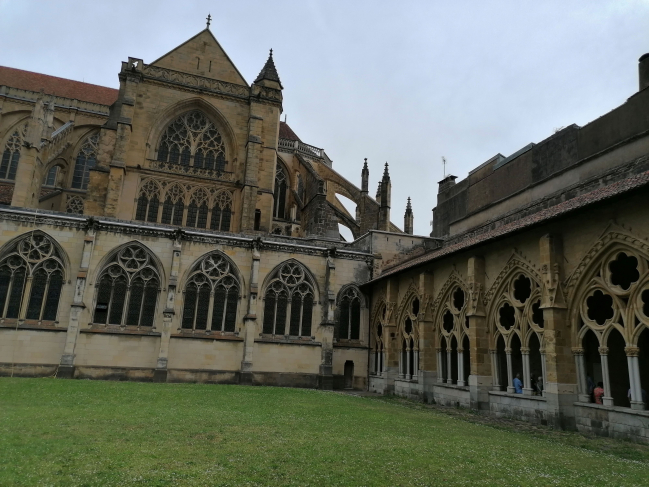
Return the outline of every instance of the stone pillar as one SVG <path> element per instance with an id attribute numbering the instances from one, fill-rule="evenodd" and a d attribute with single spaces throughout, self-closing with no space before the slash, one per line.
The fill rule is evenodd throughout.
<path id="1" fill-rule="evenodd" d="M 545 391 L 547 381 L 546 376 L 546 360 L 545 351 L 542 351 L 541 356 L 542 374 L 543 386 L 543 390 L 542 395 L 545 396 L 546 394 L 546 389 Z"/>
<path id="2" fill-rule="evenodd" d="M 488 392 L 494 383 L 491 360 L 492 356 L 489 352 L 489 341 L 488 326 L 483 301 L 486 275 L 485 270 L 484 258 L 480 256 L 473 256 L 468 259 L 467 269 L 468 299 L 466 315 L 469 321 L 470 373 L 468 380 L 470 392 L 470 406 L 474 409 L 489 409 L 489 397 Z"/>
<path id="3" fill-rule="evenodd" d="M 254 342 L 257 330 L 257 317 L 256 313 L 258 298 L 258 285 L 260 261 L 261 255 L 260 251 L 261 243 L 261 239 L 257 238 L 253 242 L 251 254 L 252 258 L 251 273 L 248 294 L 247 312 L 244 318 L 244 347 L 243 358 L 241 364 L 240 383 L 252 385 L 252 373 Z"/>
<path id="4" fill-rule="evenodd" d="M 440 347 L 436 347 L 437 365 L 437 382 L 440 383 L 444 383 L 443 366 L 442 352 Z"/>
<path id="5" fill-rule="evenodd" d="M 386 314 L 384 330 L 384 335 L 385 339 L 384 344 L 385 357 L 384 366 L 384 376 L 386 380 L 386 393 L 394 393 L 394 380 L 399 376 L 400 358 L 400 341 L 396 333 L 396 318 L 394 312 L 398 298 L 398 283 L 394 282 L 390 279 L 387 279 L 385 284 L 386 308 Z"/>
<path id="6" fill-rule="evenodd" d="M 547 420 L 549 424 L 561 429 L 576 429 L 576 424 L 574 409 L 574 403 L 578 400 L 577 377 L 572 351 L 571 334 L 564 295 L 561 285 L 563 281 L 563 265 L 564 257 L 561 236 L 545 234 L 539 241 L 542 278 L 541 310 L 543 310 L 544 328 L 544 346 L 546 361 L 545 391 Z"/>
<path id="7" fill-rule="evenodd" d="M 489 352 L 491 360 L 492 373 L 493 381 L 493 391 L 500 391 L 501 385 L 501 377 L 498 359 L 497 358 L 497 350 L 491 349 L 490 348 Z"/>
<path id="8" fill-rule="evenodd" d="M 642 395 L 642 390 L 640 377 L 639 356 L 640 348 L 633 346 L 635 347 L 625 347 L 625 351 L 627 356 L 631 394 L 631 399 L 630 404 L 632 409 L 640 410 L 644 410 L 645 406 Z"/>
<path id="9" fill-rule="evenodd" d="M 98 142 L 98 149 L 96 163 L 94 167 L 90 169 L 88 189 L 84 203 L 84 214 L 96 216 L 103 216 L 104 214 L 110 170 L 110 165 L 112 161 L 117 139 L 117 128 L 115 123 L 113 127 L 103 126 L 100 131 Z M 114 106 L 112 110 L 118 110 Z"/>
<path id="10" fill-rule="evenodd" d="M 522 347 L 521 349 L 523 364 L 523 385 L 524 383 L 523 392 L 524 395 L 533 395 L 533 390 L 531 386 L 530 358 L 529 355 L 530 349 L 527 347 Z"/>
<path id="11" fill-rule="evenodd" d="M 604 388 L 604 395 L 602 398 L 603 405 L 608 406 L 614 406 L 614 401 L 611 395 L 610 379 L 608 363 L 608 347 L 599 347 L 598 351 L 600 354 L 602 373 Z"/>
<path id="12" fill-rule="evenodd" d="M 447 347 L 447 356 L 446 379 L 446 383 L 448 384 L 452 384 L 452 352 L 449 347 L 448 349 Z"/>
<path id="13" fill-rule="evenodd" d="M 325 283 L 322 309 L 323 319 L 321 326 L 325 329 L 324 337 L 322 343 L 322 350 L 320 370 L 320 387 L 325 390 L 329 390 L 333 389 L 333 343 L 335 324 L 334 318 L 335 304 L 335 293 L 333 288 L 335 280 L 335 248 L 333 247 L 328 250 L 326 258 L 326 268 Z M 290 316 L 287 312 L 287 321 Z"/>
<path id="14" fill-rule="evenodd" d="M 66 337 L 63 353 L 61 357 L 57 372 L 57 377 L 64 378 L 73 378 L 75 369 L 74 363 L 76 343 L 79 335 L 79 324 L 80 316 L 85 309 L 84 298 L 85 287 L 87 283 L 87 276 L 96 237 L 96 225 L 93 219 L 89 219 L 87 225 L 83 246 L 81 262 L 77 274 Z"/>
<path id="15" fill-rule="evenodd" d="M 579 402 L 590 402 L 590 397 L 587 390 L 587 382 L 585 365 L 584 348 L 573 348 L 573 353 L 575 361 L 575 365 L 577 376 L 578 394 Z"/>
<path id="16" fill-rule="evenodd" d="M 412 378 L 412 372 L 410 364 L 411 362 L 411 356 L 412 352 L 410 348 L 406 348 L 406 362 L 405 366 L 406 380 L 411 380 Z"/>
<path id="17" fill-rule="evenodd" d="M 515 393 L 515 388 L 513 385 L 513 372 L 511 356 L 512 348 L 505 348 L 507 364 L 507 393 Z"/>
<path id="18" fill-rule="evenodd" d="M 436 383 L 441 377 L 438 361 L 436 347 L 436 333 L 432 311 L 430 304 L 432 301 L 431 297 L 434 292 L 434 288 L 433 273 L 429 271 L 424 271 L 419 274 L 418 283 L 418 292 L 421 299 L 421 303 L 417 321 L 418 325 L 418 334 L 419 338 L 415 353 L 415 373 L 421 382 L 420 390 L 422 391 L 424 400 L 428 400 L 432 399 L 432 384 Z"/>
<path id="19" fill-rule="evenodd" d="M 465 385 L 464 376 L 464 364 L 463 355 L 464 351 L 462 348 L 458 348 L 457 360 L 458 364 L 457 366 L 458 370 L 458 376 L 457 385 L 459 386 L 463 386 Z"/>

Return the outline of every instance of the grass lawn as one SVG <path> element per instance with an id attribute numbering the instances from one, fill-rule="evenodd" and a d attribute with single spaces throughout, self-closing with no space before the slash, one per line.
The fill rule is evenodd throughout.
<path id="1" fill-rule="evenodd" d="M 278 388 L 185 384 L 127 383 L 46 379 L 0 379 L 0 485 L 149 485 L 153 486 L 190 485 L 436 485 L 440 483 L 474 485 L 649 485 L 649 448 L 603 439 L 589 439 L 575 433 L 542 434 L 480 424 L 438 410 L 408 404 L 401 401 L 368 399 L 327 392 Z"/>

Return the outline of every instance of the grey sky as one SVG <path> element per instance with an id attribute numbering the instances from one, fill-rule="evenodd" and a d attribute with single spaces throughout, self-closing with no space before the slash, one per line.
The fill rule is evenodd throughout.
<path id="1" fill-rule="evenodd" d="M 207 13 L 212 12 L 212 31 L 249 83 L 256 78 L 271 47 L 284 88 L 284 111 L 292 128 L 306 142 L 326 149 L 337 171 L 358 185 L 364 156 L 370 163 L 370 192 L 373 196 L 385 162 L 389 162 L 392 181 L 392 220 L 402 227 L 406 198 L 412 196 L 416 234 L 429 234 L 431 210 L 436 204 L 437 183 L 442 177 L 441 155 L 448 159 L 448 172 L 463 178 L 468 171 L 499 152 L 507 156 L 531 142 L 538 142 L 551 135 L 556 128 L 574 123 L 583 125 L 621 104 L 638 89 L 637 59 L 649 49 L 649 1 L 500 1 L 394 2 L 360 1 L 138 1 L 119 2 L 0 0 L 0 64 L 117 88 L 120 62 L 131 56 L 150 62 L 203 29 Z"/>

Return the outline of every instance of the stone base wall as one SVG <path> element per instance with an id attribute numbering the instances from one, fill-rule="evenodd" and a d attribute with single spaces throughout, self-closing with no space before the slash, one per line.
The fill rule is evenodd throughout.
<path id="1" fill-rule="evenodd" d="M 582 433 L 626 439 L 639 442 L 649 443 L 649 411 L 640 411 L 619 407 L 607 407 L 599 405 L 587 403 L 575 403 L 575 407 L 577 428 Z"/>
<path id="2" fill-rule="evenodd" d="M 547 424 L 546 411 L 546 399 L 541 396 L 526 396 L 519 394 L 512 394 L 504 392 L 494 391 L 489 391 L 489 401 L 490 411 L 494 416 L 525 421 L 536 422 L 542 424 Z"/>
<path id="3" fill-rule="evenodd" d="M 368 391 L 381 394 L 387 394 L 387 380 L 383 377 L 374 375 L 370 375 L 368 379 Z"/>
<path id="4" fill-rule="evenodd" d="M 470 396 L 469 387 L 461 387 L 456 385 L 437 383 L 428 388 L 432 393 L 432 398 L 436 403 L 445 406 L 470 408 Z M 429 394 L 429 403 L 431 398 Z"/>
<path id="5" fill-rule="evenodd" d="M 421 400 L 423 397 L 423 384 L 417 381 L 410 381 L 402 379 L 395 379 L 394 384 L 394 394 L 403 397 L 410 399 L 417 400 Z"/>

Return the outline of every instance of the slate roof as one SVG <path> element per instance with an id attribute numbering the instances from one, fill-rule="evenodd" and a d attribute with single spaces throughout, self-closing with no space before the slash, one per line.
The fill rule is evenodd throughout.
<path id="1" fill-rule="evenodd" d="M 365 286 L 401 272 L 433 261 L 448 255 L 500 238 L 565 215 L 593 204 L 604 201 L 639 188 L 649 185 L 649 170 L 636 175 L 599 188 L 528 216 L 483 233 L 469 232 L 451 237 L 445 242 L 443 247 L 432 251 L 420 256 L 386 269 L 378 276 L 362 285 Z"/>
<path id="2" fill-rule="evenodd" d="M 301 140 L 290 127 L 286 122 L 280 121 L 279 138 L 287 139 L 289 140 L 296 141 L 296 140 L 301 142 Z"/>
<path id="3" fill-rule="evenodd" d="M 42 89 L 47 94 L 59 96 L 104 105 L 110 105 L 116 101 L 119 90 L 102 86 L 47 75 L 8 67 L 0 66 L 0 86 L 3 85 L 25 90 L 38 92 Z"/>
<path id="4" fill-rule="evenodd" d="M 282 85 L 273 60 L 272 53 L 272 48 L 271 50 L 268 59 L 257 77 L 254 82 L 256 83 L 261 81 L 265 79 L 279 83 L 281 89 L 283 89 Z"/>

